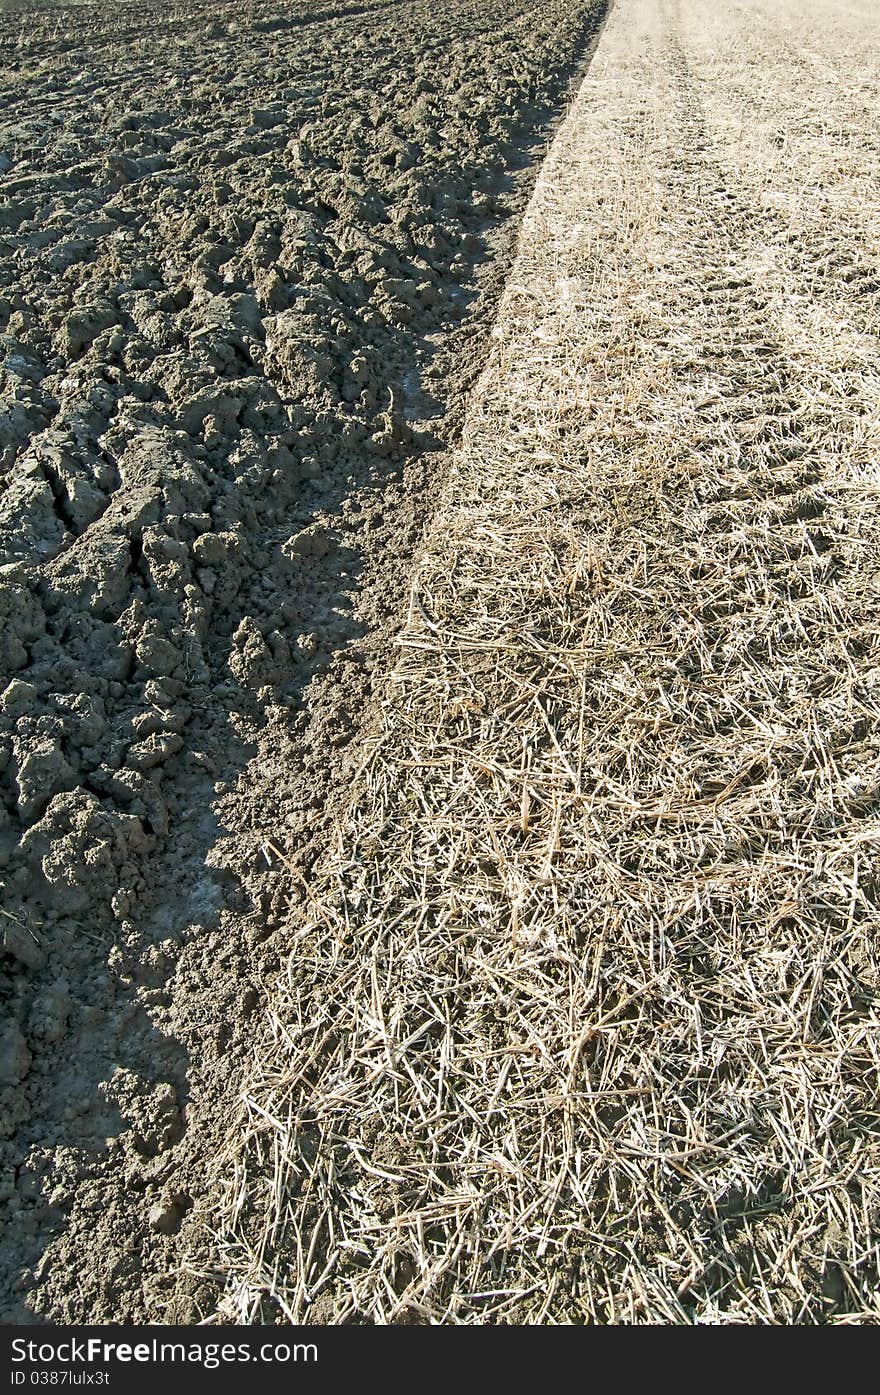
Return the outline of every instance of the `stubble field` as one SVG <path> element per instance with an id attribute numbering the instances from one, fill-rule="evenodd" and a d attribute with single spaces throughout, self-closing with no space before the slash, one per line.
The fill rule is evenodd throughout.
<path id="1" fill-rule="evenodd" d="M 306 874 L 345 773 L 345 749 L 386 652 L 385 631 L 404 600 L 408 565 L 504 269 L 531 175 L 596 19 L 596 5 L 569 0 L 544 5 L 455 3 L 16 7 L 0 16 L 0 320 L 4 354 L 0 395 L 0 796 L 2 901 L 2 1189 L 6 1214 L 6 1315 L 197 1318 L 199 1279 L 167 1280 L 176 1233 L 207 1186 L 198 1120 L 214 1133 L 225 1124 L 258 1002 L 277 964 L 271 835 Z M 59 1227 L 74 1238 L 35 1278 L 34 1266 Z M 80 1246 L 87 1229 L 95 1261 L 80 1273 Z"/>
<path id="2" fill-rule="evenodd" d="M 0 929 L 3 1317 L 35 1321 L 410 1323 L 875 1323 L 880 1204 L 878 960 L 880 273 L 876 9 L 866 0 L 717 4 L 686 0 L 427 5 L 15 7 L 0 19 L 0 312 L 4 352 L 0 429 Z"/>

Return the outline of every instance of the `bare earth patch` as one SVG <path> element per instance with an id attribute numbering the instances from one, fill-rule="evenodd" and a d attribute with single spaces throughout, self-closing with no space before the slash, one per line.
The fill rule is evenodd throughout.
<path id="1" fill-rule="evenodd" d="M 207 3 L 59 5 L 27 2 L 0 12 L 0 772 L 0 1316 L 19 1321 L 197 1321 L 216 1308 L 219 1281 L 211 1223 L 219 1184 L 217 1156 L 261 1027 L 263 1004 L 287 957 L 290 876 L 269 841 L 308 879 L 359 758 L 352 744 L 404 609 L 413 551 L 435 503 L 467 383 L 475 377 L 528 192 L 603 8 L 592 0 L 499 0 Z"/>

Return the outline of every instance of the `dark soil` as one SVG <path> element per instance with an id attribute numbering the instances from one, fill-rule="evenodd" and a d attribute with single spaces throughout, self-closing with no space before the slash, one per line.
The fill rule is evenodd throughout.
<path id="1" fill-rule="evenodd" d="M 596 0 L 458 0 L 329 6 L 324 4 L 21 6 L 0 16 L 0 714 L 0 1212 L 4 1224 L 1 1317 L 7 1321 L 194 1322 L 213 1312 L 220 1281 L 208 1222 L 223 1172 L 222 1145 L 249 1053 L 259 1036 L 264 992 L 283 962 L 290 887 L 305 885 L 358 759 L 356 739 L 405 601 L 409 570 L 515 242 L 517 216 L 603 6 Z"/>

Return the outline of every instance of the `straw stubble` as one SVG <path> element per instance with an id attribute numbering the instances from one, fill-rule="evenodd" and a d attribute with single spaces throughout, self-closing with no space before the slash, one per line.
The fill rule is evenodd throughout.
<path id="1" fill-rule="evenodd" d="M 581 93 L 552 150 L 524 226 L 519 257 L 400 634 L 400 654 L 351 808 L 317 880 L 292 907 L 290 964 L 230 1151 L 235 1173 L 222 1223 L 228 1316 L 392 1323 L 874 1321 L 877 1311 L 877 965 L 878 300 L 866 227 L 877 196 L 863 93 L 868 9 L 850 9 L 816 72 L 809 22 L 830 33 L 840 7 L 704 14 L 704 7 L 619 0 Z M 822 119 L 825 202 L 802 216 Z M 833 82 L 844 136 L 830 133 L 823 103 Z M 862 211 L 847 225 L 830 215 L 845 205 Z"/>

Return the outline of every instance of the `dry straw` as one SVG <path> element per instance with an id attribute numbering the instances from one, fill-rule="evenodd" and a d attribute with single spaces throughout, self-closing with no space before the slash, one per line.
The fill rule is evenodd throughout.
<path id="1" fill-rule="evenodd" d="M 240 1319 L 387 1323 L 863 1321 L 877 1318 L 878 1112 L 878 451 L 880 435 L 876 288 L 817 279 L 810 249 L 791 242 L 784 209 L 744 198 L 722 121 L 701 105 L 683 37 L 640 0 L 618 4 L 592 73 L 551 154 L 524 229 L 522 251 L 415 588 L 383 714 L 338 844 L 291 914 L 291 959 L 252 1077 L 221 1237 L 229 1278 L 223 1313 Z"/>

